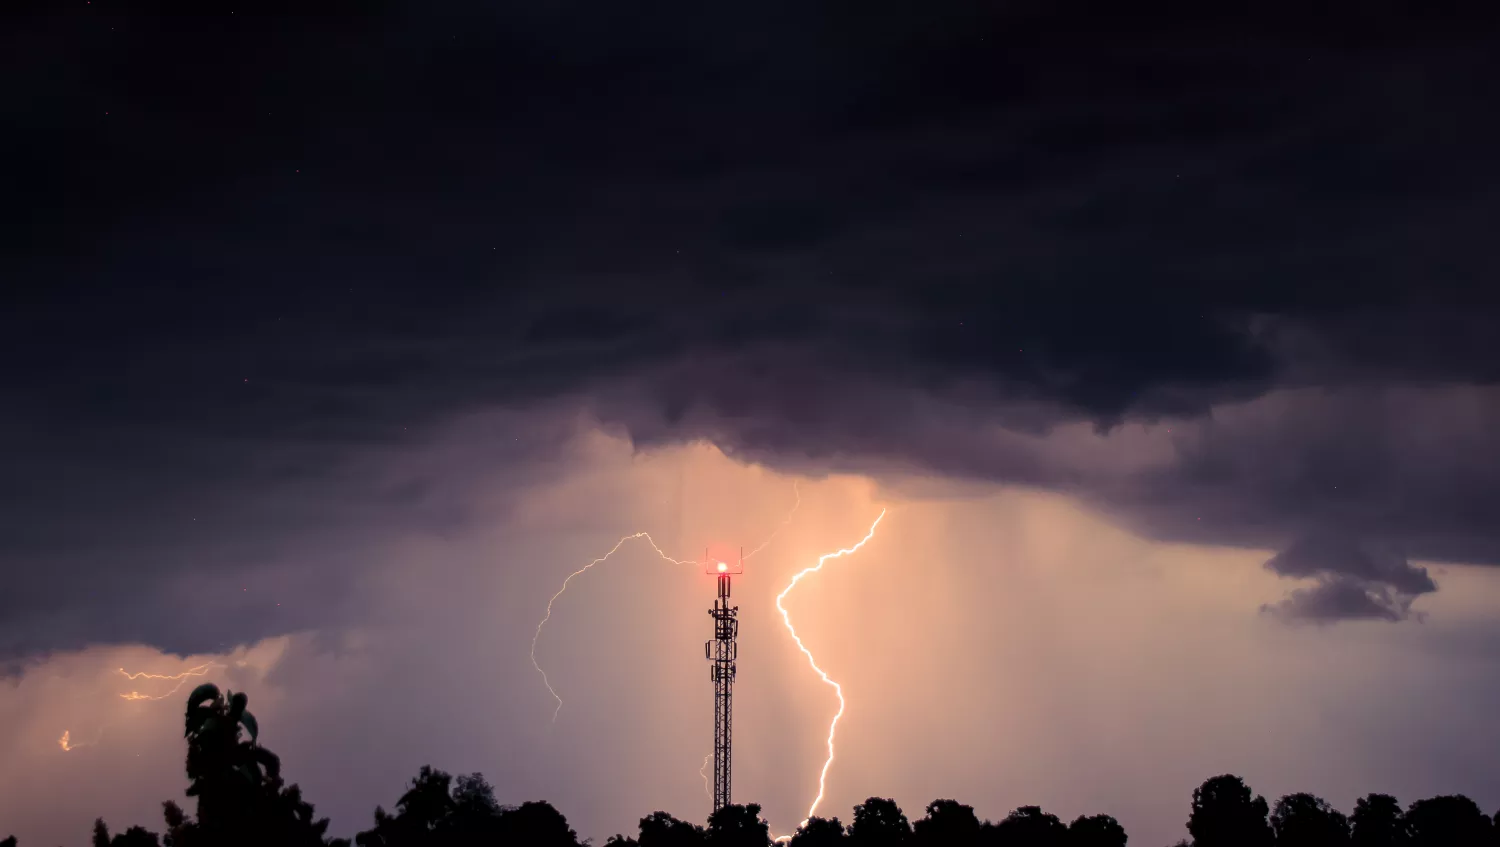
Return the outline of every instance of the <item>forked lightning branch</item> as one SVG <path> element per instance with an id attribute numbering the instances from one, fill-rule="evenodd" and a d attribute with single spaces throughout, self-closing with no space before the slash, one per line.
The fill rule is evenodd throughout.
<path id="1" fill-rule="evenodd" d="M 730 605 L 732 577 L 743 573 L 743 561 L 764 548 L 790 521 L 800 503 L 799 489 L 796 504 L 780 526 L 749 554 L 743 554 L 734 562 L 709 557 L 706 551 L 702 563 L 705 571 L 716 577 L 717 596 L 709 614 L 713 623 L 713 637 L 705 642 L 704 653 L 710 664 L 710 677 L 714 693 L 714 735 L 712 752 L 700 770 L 715 811 L 731 804 L 733 691 L 736 674 L 739 607 Z M 836 731 L 846 705 L 843 689 L 818 663 L 814 655 L 797 633 L 783 600 L 802 580 L 819 571 L 831 560 L 848 556 L 858 551 L 872 539 L 887 511 L 883 509 L 857 544 L 821 555 L 816 563 L 798 572 L 776 597 L 775 605 L 789 634 L 821 681 L 833 688 L 838 701 L 838 707 L 830 722 L 826 739 L 827 754 L 818 775 L 818 791 L 799 827 L 805 826 L 824 799 L 827 776 L 834 760 Z M 562 701 L 536 659 L 536 646 L 543 627 L 550 619 L 554 604 L 574 578 L 606 560 L 630 539 L 645 538 L 662 559 L 677 564 L 688 562 L 668 556 L 644 531 L 620 539 L 610 551 L 569 575 L 558 592 L 549 599 L 546 612 L 538 626 L 531 645 L 531 660 L 556 702 L 553 721 L 561 710 Z M 712 762 L 712 787 L 706 771 Z M 786 841 L 791 836 L 779 836 L 776 841 Z"/>

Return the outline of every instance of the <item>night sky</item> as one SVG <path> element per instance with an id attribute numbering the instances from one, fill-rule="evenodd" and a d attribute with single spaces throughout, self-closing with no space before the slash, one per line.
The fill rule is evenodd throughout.
<path id="1" fill-rule="evenodd" d="M 0 835 L 81 844 L 93 817 L 150 825 L 183 784 L 178 699 L 122 703 L 120 667 L 167 675 L 213 661 L 216 681 L 249 691 L 270 745 L 341 835 L 366 826 L 422 764 L 487 774 L 504 802 L 547 798 L 597 840 L 660 807 L 696 821 L 708 813 L 696 769 L 711 740 L 711 692 L 701 655 L 713 580 L 633 544 L 563 599 L 538 649 L 567 703 L 558 716 L 528 657 L 531 633 L 562 577 L 642 529 L 678 557 L 775 538 L 744 575 L 735 799 L 761 802 L 778 833 L 806 815 L 833 700 L 789 640 L 771 601 L 792 573 L 861 538 L 882 507 L 890 512 L 868 548 L 808 582 L 788 607 L 851 699 L 828 801 L 834 815 L 870 795 L 895 796 L 914 817 L 931 798 L 954 795 L 991 818 L 1035 802 L 1065 816 L 1107 811 L 1145 845 L 1181 838 L 1190 790 L 1209 775 L 1234 771 L 1268 796 L 1314 790 L 1347 810 L 1362 793 L 1467 793 L 1488 810 L 1499 804 L 1500 618 L 1500 113 L 1500 20 L 1450 4 L 988 2 L 482 3 L 464 0 L 157 4 L 74 0 L 7 14 L 0 32 L 1 172 L 0 439 Z M 60 752 L 62 730 L 92 744 Z"/>

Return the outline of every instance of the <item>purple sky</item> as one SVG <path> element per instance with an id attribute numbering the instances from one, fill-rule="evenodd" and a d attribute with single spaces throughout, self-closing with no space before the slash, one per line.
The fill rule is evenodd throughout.
<path id="1" fill-rule="evenodd" d="M 743 622 L 736 710 L 736 798 L 763 803 L 776 832 L 794 827 L 816 794 L 824 734 L 837 702 L 797 653 L 773 605 L 792 573 L 859 539 L 882 507 L 890 512 L 867 547 L 801 582 L 786 602 L 799 633 L 849 698 L 822 811 L 842 815 L 869 794 L 893 795 L 911 812 L 937 797 L 956 796 L 992 818 L 1029 803 L 1065 816 L 1110 812 L 1143 844 L 1180 838 L 1192 787 L 1221 770 L 1241 773 L 1265 794 L 1312 790 L 1345 807 L 1370 790 L 1410 798 L 1463 790 L 1488 807 L 1500 802 L 1500 786 L 1484 753 L 1497 739 L 1485 704 L 1493 701 L 1499 580 L 1490 569 L 1447 565 L 1431 568 L 1442 589 L 1415 602 L 1425 621 L 1290 625 L 1259 610 L 1301 585 L 1264 568 L 1270 552 L 1147 541 L 1065 496 L 989 484 L 952 485 L 934 477 L 797 477 L 734 461 L 705 443 L 635 453 L 625 440 L 583 425 L 542 473 L 514 473 L 484 460 L 520 418 L 498 414 L 467 420 L 398 455 L 374 456 L 357 476 L 435 480 L 423 503 L 463 503 L 462 515 L 371 542 L 360 530 L 324 541 L 366 556 L 356 578 L 322 587 L 296 551 L 251 575 L 174 579 L 161 587 L 189 615 L 194 604 L 274 611 L 331 603 L 338 626 L 288 630 L 235 650 L 178 657 L 129 643 L 56 652 L 33 661 L 0 694 L 10 756 L 0 776 L 0 818 L 27 843 L 77 842 L 97 814 L 118 826 L 157 822 L 158 803 L 181 793 L 180 702 L 123 702 L 127 691 L 162 692 L 173 683 L 128 682 L 116 668 L 170 673 L 215 660 L 209 679 L 249 691 L 268 744 L 342 834 L 367 825 L 375 803 L 391 804 L 421 764 L 486 773 L 505 800 L 550 799 L 584 835 L 602 839 L 658 807 L 695 820 L 708 812 L 698 767 L 710 747 L 711 695 L 701 651 L 713 581 L 691 566 L 669 565 L 638 540 L 572 583 L 544 632 L 537 652 L 565 703 L 552 725 L 552 700 L 527 659 L 531 633 L 560 579 L 631 531 L 649 530 L 670 555 L 687 558 L 708 543 L 757 544 L 787 516 L 798 478 L 802 505 L 735 586 Z M 62 730 L 91 745 L 65 753 L 55 743 Z"/>
<path id="2" fill-rule="evenodd" d="M 26 845 L 82 842 L 92 818 L 159 827 L 158 803 L 183 791 L 180 703 L 120 698 L 164 683 L 117 672 L 169 675 L 209 662 L 216 682 L 246 689 L 271 747 L 340 834 L 353 834 L 424 765 L 487 774 L 502 801 L 552 800 L 585 836 L 604 838 L 658 809 L 704 818 L 700 765 L 710 741 L 706 579 L 633 544 L 568 590 L 537 649 L 566 703 L 559 716 L 527 654 L 538 618 L 563 577 L 631 532 L 650 531 L 674 557 L 759 543 L 785 520 L 799 482 L 803 505 L 735 587 L 743 614 L 734 786 L 783 832 L 807 814 L 834 699 L 793 646 L 771 602 L 791 575 L 888 516 L 867 548 L 797 586 L 787 608 L 850 698 L 825 809 L 842 815 L 867 795 L 895 796 L 911 815 L 949 795 L 994 818 L 1032 802 L 1058 814 L 1114 813 L 1145 847 L 1180 839 L 1193 786 L 1228 770 L 1268 796 L 1311 790 L 1347 810 L 1359 793 L 1470 794 L 1488 811 L 1500 805 L 1494 716 L 1500 707 L 1500 370 L 1500 120 L 1497 10 L 1424 4 L 926 0 L 494 4 L 469 0 L 284 0 L 172 10 L 98 0 L 19 10 L 0 32 L 0 93 L 8 124 L 0 246 L 0 833 L 13 829 Z"/>

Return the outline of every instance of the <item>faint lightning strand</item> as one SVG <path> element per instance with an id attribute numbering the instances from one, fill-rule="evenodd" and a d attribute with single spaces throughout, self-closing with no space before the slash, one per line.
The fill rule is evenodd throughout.
<path id="1" fill-rule="evenodd" d="M 92 740 L 88 741 L 76 741 L 72 739 L 69 731 L 65 730 L 57 742 L 61 750 L 65 752 L 69 752 L 84 747 L 95 746 L 101 740 L 105 728 L 101 727 Z"/>
<path id="2" fill-rule="evenodd" d="M 822 555 L 816 564 L 798 572 L 776 598 L 776 607 L 781 614 L 785 625 L 800 650 L 806 657 L 811 667 L 825 683 L 833 687 L 838 698 L 839 707 L 830 724 L 827 739 L 828 756 L 820 772 L 818 794 L 809 809 L 806 819 L 799 825 L 799 829 L 807 824 L 824 798 L 826 775 L 834 759 L 834 744 L 836 727 L 845 710 L 845 701 L 840 684 L 832 679 L 817 663 L 813 655 L 797 634 L 782 601 L 793 588 L 805 577 L 820 570 L 828 560 L 853 554 L 871 540 L 886 512 L 883 508 L 865 536 L 853 546 Z"/>
<path id="3" fill-rule="evenodd" d="M 131 672 L 119 667 L 116 672 L 129 680 L 147 680 L 176 681 L 176 685 L 166 692 L 156 695 L 148 695 L 135 690 L 117 696 L 128 701 L 156 701 L 165 699 L 176 693 L 191 679 L 205 676 L 213 667 L 227 667 L 221 663 L 210 661 L 176 674 L 157 674 L 145 672 Z M 65 730 L 57 741 L 59 748 L 66 753 L 85 747 L 95 746 L 101 740 L 105 730 L 116 720 L 111 720 L 101 727 L 92 740 L 86 741 L 76 741 L 71 735 L 70 731 Z"/>
<path id="4" fill-rule="evenodd" d="M 690 560 L 681 560 L 668 556 L 656 543 L 646 531 L 623 536 L 606 554 L 593 560 L 568 576 L 560 588 L 548 601 L 545 614 L 536 629 L 531 645 L 530 657 L 533 665 L 541 675 L 548 690 L 557 702 L 552 719 L 554 723 L 564 703 L 550 683 L 547 675 L 536 660 L 535 651 L 542 629 L 550 619 L 554 602 L 564 593 L 572 579 L 610 558 L 627 541 L 644 537 L 662 559 L 675 564 L 697 564 Z"/>
<path id="5" fill-rule="evenodd" d="M 711 754 L 705 756 L 703 764 L 700 768 L 700 776 L 702 776 L 705 793 L 712 801 L 713 795 L 708 776 L 706 770 L 713 755 Z"/>
<path id="6" fill-rule="evenodd" d="M 161 700 L 174 694 L 183 687 L 190 678 L 205 676 L 211 667 L 220 666 L 217 662 L 207 662 L 181 673 L 172 675 L 128 672 L 123 668 L 119 668 L 117 672 L 132 680 L 142 679 L 161 680 L 174 680 L 179 683 L 168 691 L 159 695 L 148 695 L 135 691 L 119 695 L 123 699 L 131 701 L 148 700 Z"/>
<path id="7" fill-rule="evenodd" d="M 800 485 L 799 481 L 794 480 L 794 495 L 796 499 L 794 505 L 780 525 L 758 546 L 748 554 L 744 555 L 742 559 L 749 559 L 769 545 L 792 520 L 800 506 Z"/>

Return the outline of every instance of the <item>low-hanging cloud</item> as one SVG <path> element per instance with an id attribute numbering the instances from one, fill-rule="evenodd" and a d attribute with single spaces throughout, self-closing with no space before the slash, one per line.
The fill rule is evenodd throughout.
<path id="1" fill-rule="evenodd" d="M 1484 386 L 1359 386 L 1273 390 L 1251 400 L 1214 404 L 1205 415 L 1162 416 L 1101 428 L 1042 404 L 1016 405 L 986 388 L 955 391 L 895 389 L 879 380 L 770 370 L 746 379 L 730 368 L 707 380 L 681 374 L 664 381 L 666 397 L 659 408 L 629 397 L 607 401 L 602 412 L 647 444 L 690 435 L 711 438 L 739 456 L 789 467 L 833 467 L 877 472 L 916 468 L 957 479 L 997 482 L 1066 492 L 1089 502 L 1145 536 L 1163 540 L 1285 550 L 1271 566 L 1284 577 L 1325 578 L 1331 584 L 1301 596 L 1294 617 L 1406 619 L 1412 599 L 1436 589 L 1430 575 L 1395 550 L 1426 560 L 1500 564 L 1497 505 L 1482 493 L 1500 484 L 1500 391 Z M 1371 589 L 1360 599 L 1354 579 Z"/>
<path id="2" fill-rule="evenodd" d="M 1262 606 L 1262 611 L 1292 622 L 1332 623 L 1341 620 L 1375 619 L 1396 622 L 1412 616 L 1411 605 L 1418 596 L 1436 591 L 1438 587 L 1425 568 L 1412 565 L 1393 548 L 1381 549 L 1325 533 L 1302 538 L 1266 562 L 1266 569 L 1283 577 L 1316 580 L 1315 586 L 1295 589 L 1281 602 Z"/>

